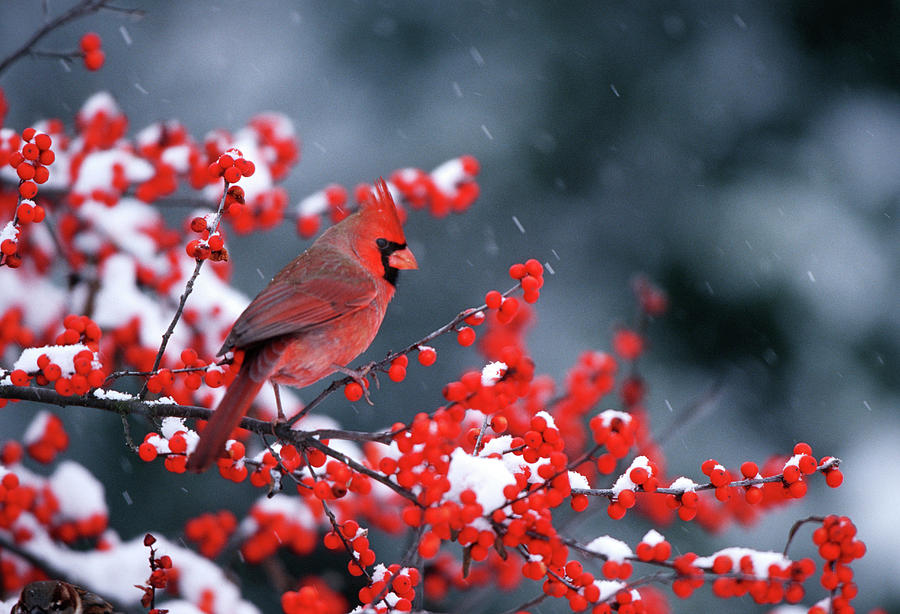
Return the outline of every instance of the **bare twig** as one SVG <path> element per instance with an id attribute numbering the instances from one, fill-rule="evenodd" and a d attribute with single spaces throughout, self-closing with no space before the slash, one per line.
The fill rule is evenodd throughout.
<path id="1" fill-rule="evenodd" d="M 25 55 L 34 54 L 34 45 L 49 33 L 69 22 L 98 11 L 104 9 L 136 15 L 142 15 L 141 11 L 110 6 L 106 3 L 110 0 L 83 0 L 66 12 L 47 22 L 30 36 L 22 45 L 0 61 L 0 75 L 17 60 Z"/>
<path id="2" fill-rule="evenodd" d="M 802 519 L 796 521 L 793 525 L 789 532 L 787 540 L 783 551 L 783 555 L 786 556 L 790 545 L 797 532 L 804 524 L 812 522 L 820 523 L 824 522 L 825 518 L 820 516 L 809 516 L 809 517 Z"/>
<path id="3" fill-rule="evenodd" d="M 546 593 L 542 593 L 536 597 L 526 602 L 520 604 L 512 608 L 501 613 L 502 614 L 514 614 L 541 603 L 550 596 Z"/>

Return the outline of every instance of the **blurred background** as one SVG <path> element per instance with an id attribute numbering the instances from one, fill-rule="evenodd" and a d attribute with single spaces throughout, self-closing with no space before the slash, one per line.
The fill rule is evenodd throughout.
<path id="1" fill-rule="evenodd" d="M 870 550 L 856 565 L 860 613 L 879 605 L 900 613 L 900 535 L 893 515 L 900 504 L 900 309 L 900 2 L 456 2 L 121 2 L 147 12 L 141 20 L 106 11 L 61 29 L 41 46 L 69 50 L 88 29 L 101 34 L 108 62 L 97 74 L 51 60 L 24 58 L 0 79 L 11 107 L 5 125 L 20 128 L 46 116 L 71 120 L 87 96 L 102 89 L 113 93 L 130 120 L 130 135 L 156 120 L 179 119 L 198 138 L 215 127 L 235 131 L 261 110 L 280 111 L 294 120 L 303 145 L 300 163 L 285 184 L 294 202 L 334 181 L 349 187 L 409 165 L 427 169 L 466 152 L 481 161 L 481 197 L 466 214 L 439 220 L 413 213 L 406 232 L 422 269 L 402 277 L 397 297 L 369 357 L 376 358 L 437 328 L 464 307 L 480 303 L 486 290 L 508 287 L 507 265 L 533 256 L 552 265 L 528 342 L 539 371 L 561 378 L 582 350 L 609 348 L 610 333 L 634 313 L 629 279 L 643 271 L 670 292 L 672 311 L 650 329 L 651 350 L 640 366 L 649 384 L 648 406 L 656 433 L 666 433 L 670 474 L 699 477 L 699 464 L 710 456 L 731 467 L 788 451 L 796 441 L 808 441 L 817 457 L 828 453 L 844 459 L 845 484 L 837 491 L 814 479 L 807 498 L 766 518 L 764 525 L 708 537 L 692 525 L 675 524 L 664 531 L 678 548 L 706 553 L 731 544 L 780 551 L 793 520 L 812 514 L 850 514 Z M 250 506 L 254 491 L 195 476 L 175 478 L 157 466 L 143 466 L 125 451 L 118 420 L 96 412 L 67 410 L 64 420 L 89 455 L 89 467 L 106 481 L 115 526 L 126 538 L 152 528 L 176 537 L 186 518 L 211 508 Z M 448 339 L 437 343 L 439 361 L 432 371 L 412 368 L 406 384 L 382 386 L 374 408 L 333 398 L 322 409 L 350 428 L 378 428 L 441 404 L 440 386 L 480 360 Z M 270 276 L 305 246 L 288 223 L 266 235 L 231 239 L 236 286 L 253 296 Z M 5 56 L 41 24 L 40 3 L 2 2 L 0 56 Z M 610 533 L 634 543 L 650 526 L 636 516 L 612 524 L 600 506 L 579 528 L 586 537 Z M 702 588 L 700 600 L 676 604 L 676 611 L 765 612 L 748 601 L 717 602 Z M 473 612 L 501 611 L 536 593 L 530 585 L 522 595 L 463 603 Z M 679 412 L 717 389 L 703 413 L 673 431 Z M 249 575 L 245 594 L 268 612 L 278 608 Z M 791 554 L 809 554 L 809 534 L 803 534 Z M 563 611 L 563 604 L 544 603 L 532 612 Z M 54 15 L 73 3 L 49 1 Z M 394 543 L 375 544 L 387 559 Z M 825 596 L 810 583 L 811 598 Z"/>

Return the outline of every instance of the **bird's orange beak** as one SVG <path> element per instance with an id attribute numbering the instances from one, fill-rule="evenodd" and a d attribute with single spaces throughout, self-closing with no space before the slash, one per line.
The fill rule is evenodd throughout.
<path id="1" fill-rule="evenodd" d="M 395 251 L 388 256 L 388 262 L 391 267 L 398 269 L 417 269 L 418 265 L 416 259 L 411 251 L 408 247 L 403 249 Z"/>

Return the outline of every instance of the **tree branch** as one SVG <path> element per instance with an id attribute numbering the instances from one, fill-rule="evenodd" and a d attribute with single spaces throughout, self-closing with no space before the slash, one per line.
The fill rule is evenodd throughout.
<path id="1" fill-rule="evenodd" d="M 104 8 L 120 12 L 125 12 L 136 15 L 142 14 L 140 11 L 107 6 L 108 0 L 83 0 L 66 12 L 47 22 L 37 30 L 17 49 L 0 61 L 0 75 L 17 60 L 23 56 L 33 53 L 33 46 L 47 34 L 71 21 Z"/>

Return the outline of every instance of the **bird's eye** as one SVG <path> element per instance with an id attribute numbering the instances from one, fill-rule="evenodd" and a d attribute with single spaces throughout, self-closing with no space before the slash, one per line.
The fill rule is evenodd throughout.
<path id="1" fill-rule="evenodd" d="M 379 249 L 383 249 L 387 247 L 388 245 L 388 241 L 384 238 L 377 238 L 376 240 L 376 244 Z"/>

